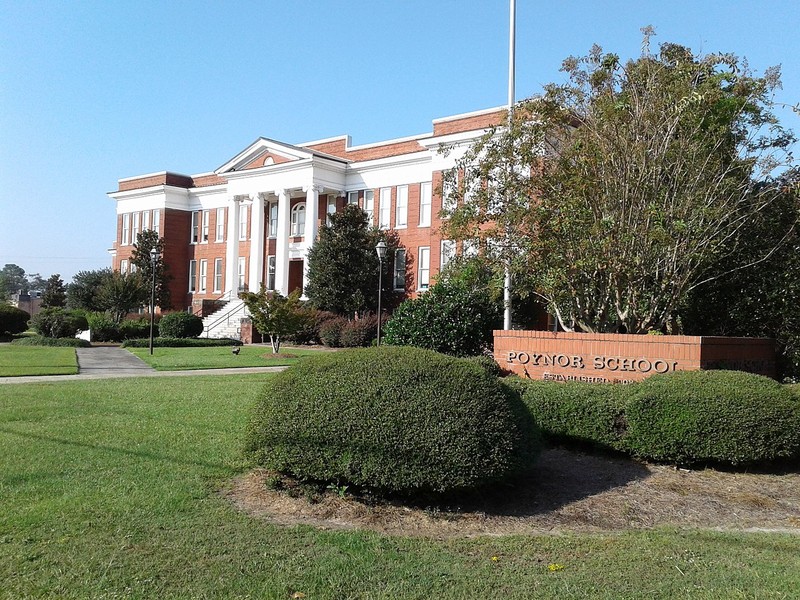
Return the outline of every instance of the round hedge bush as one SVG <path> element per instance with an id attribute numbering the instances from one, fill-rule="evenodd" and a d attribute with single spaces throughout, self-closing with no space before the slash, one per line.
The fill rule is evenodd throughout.
<path id="1" fill-rule="evenodd" d="M 641 458 L 683 464 L 716 463 L 735 465 L 753 464 L 800 457 L 800 400 L 789 388 L 765 377 L 736 371 L 688 371 L 653 376 L 636 385 L 635 391 L 626 408 L 627 434 L 623 441 L 627 450 Z"/>
<path id="2" fill-rule="evenodd" d="M 524 471 L 532 464 L 538 450 L 538 432 L 517 395 L 476 363 L 413 347 L 385 347 L 347 350 L 310 357 L 272 378 L 265 388 L 247 431 L 247 453 L 261 465 L 299 478 L 344 483 L 385 493 L 445 492 L 477 487 Z"/>
<path id="3" fill-rule="evenodd" d="M 4 303 L 0 301 L 0 334 L 8 333 L 12 335 L 22 333 L 26 331 L 28 327 L 28 322 L 31 317 L 29 313 L 12 305 Z"/>
<path id="4" fill-rule="evenodd" d="M 182 338 L 191 338 L 198 337 L 203 331 L 204 326 L 201 318 L 196 315 L 185 312 L 175 312 L 164 315 L 160 320 L 158 330 L 161 337 Z"/>

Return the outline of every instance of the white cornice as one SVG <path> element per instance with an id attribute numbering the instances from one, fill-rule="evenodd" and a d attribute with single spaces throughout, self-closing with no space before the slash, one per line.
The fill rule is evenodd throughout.
<path id="1" fill-rule="evenodd" d="M 350 172 L 362 172 L 399 166 L 406 166 L 425 163 L 431 161 L 431 153 L 426 150 L 413 153 L 364 161 L 354 162 L 350 165 Z"/>
<path id="2" fill-rule="evenodd" d="M 123 191 L 108 192 L 107 195 L 116 201 L 133 199 L 167 193 L 182 194 L 188 197 L 189 193 L 188 189 L 181 187 L 159 184 L 159 185 Z"/>
<path id="3" fill-rule="evenodd" d="M 455 121 L 485 115 L 508 110 L 508 105 L 502 105 L 502 106 L 454 115 L 438 118 L 432 121 L 433 124 Z"/>

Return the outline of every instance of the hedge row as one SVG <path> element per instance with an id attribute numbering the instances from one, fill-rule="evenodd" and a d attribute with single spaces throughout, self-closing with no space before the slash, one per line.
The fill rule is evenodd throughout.
<path id="1" fill-rule="evenodd" d="M 230 346 L 239 346 L 243 344 L 240 340 L 229 338 L 188 338 L 158 337 L 153 340 L 153 347 L 207 347 Z M 122 348 L 144 348 L 149 347 L 149 338 L 125 340 L 122 344 Z"/>
<path id="2" fill-rule="evenodd" d="M 548 438 L 561 441 L 586 443 L 627 453 L 639 458 L 686 465 L 707 463 L 714 464 L 745 465 L 800 458 L 800 399 L 790 388 L 765 377 L 734 371 L 693 371 L 654 376 L 635 384 L 619 385 L 572 382 L 558 384 L 517 379 L 512 385 L 519 391 L 532 416 Z"/>
<path id="3" fill-rule="evenodd" d="M 81 339 L 72 337 L 60 338 L 55 338 L 40 336 L 30 336 L 13 340 L 11 343 L 15 345 L 26 346 L 39 346 L 62 347 L 82 347 L 80 348 L 92 347 L 88 341 Z"/>
<path id="4" fill-rule="evenodd" d="M 439 493 L 471 488 L 510 477 L 529 468 L 538 452 L 538 432 L 518 396 L 477 362 L 459 359 L 416 348 L 384 347 L 348 350 L 309 357 L 269 380 L 249 425 L 246 447 L 251 457 L 264 466 L 299 478 L 335 482 L 385 492 L 406 494 Z"/>

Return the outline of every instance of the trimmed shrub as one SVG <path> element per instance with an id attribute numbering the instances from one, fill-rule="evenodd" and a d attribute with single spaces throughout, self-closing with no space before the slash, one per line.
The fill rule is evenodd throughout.
<path id="1" fill-rule="evenodd" d="M 370 314 L 359 319 L 347 322 L 341 330 L 339 340 L 342 347 L 350 348 L 355 347 L 366 347 L 371 345 L 377 338 L 377 328 L 378 320 L 377 315 Z"/>
<path id="2" fill-rule="evenodd" d="M 788 387 L 762 376 L 733 371 L 686 371 L 654 376 L 636 385 L 626 411 L 628 432 L 624 442 L 626 448 L 637 457 L 680 464 L 717 463 L 743 465 L 800 457 L 800 401 Z"/>
<path id="3" fill-rule="evenodd" d="M 8 334 L 13 335 L 25 332 L 28 327 L 28 322 L 31 317 L 29 313 L 10 304 L 0 303 L 0 334 Z"/>
<path id="4" fill-rule="evenodd" d="M 438 282 L 418 298 L 403 302 L 394 313 L 392 319 L 386 324 L 386 344 L 412 346 L 426 348 L 455 356 L 477 356 L 493 346 L 493 330 L 499 327 L 502 322 L 499 303 L 493 300 L 486 289 L 468 285 L 456 280 Z"/>
<path id="5" fill-rule="evenodd" d="M 150 325 L 149 318 L 140 318 L 123 321 L 119 327 L 120 334 L 122 339 L 134 339 L 148 337 L 149 339 Z M 154 322 L 154 336 L 158 337 L 159 333 L 158 322 Z"/>
<path id="6" fill-rule="evenodd" d="M 302 479 L 343 483 L 386 493 L 446 492 L 471 488 L 503 479 L 528 469 L 538 450 L 538 434 L 517 395 L 476 364 L 424 350 L 405 347 L 382 347 L 329 353 L 308 358 L 270 379 L 251 419 L 246 438 L 246 448 L 251 457 L 264 466 Z"/>
<path id="7" fill-rule="evenodd" d="M 31 327 L 38 333 L 44 337 L 59 338 L 74 337 L 79 331 L 88 329 L 88 322 L 82 312 L 66 310 L 58 307 L 54 307 L 44 309 L 34 316 L 30 322 Z"/>
<path id="8" fill-rule="evenodd" d="M 509 378 L 508 383 L 518 390 L 533 419 L 547 438 L 555 441 L 585 444 L 605 449 L 622 450 L 622 440 L 626 432 L 625 404 L 634 386 L 614 384 L 595 384 L 579 382 L 568 382 L 560 383 Z"/>
<path id="9" fill-rule="evenodd" d="M 203 323 L 201 318 L 195 315 L 185 312 L 173 312 L 163 316 L 159 322 L 159 334 L 164 337 L 181 338 L 197 338 L 203 331 Z"/>
<path id="10" fill-rule="evenodd" d="M 158 337 L 153 340 L 154 347 L 207 347 L 230 346 L 242 346 L 242 341 L 230 338 L 178 338 Z M 145 348 L 149 347 L 149 336 L 148 338 L 130 339 L 123 341 L 122 348 Z"/>
<path id="11" fill-rule="evenodd" d="M 320 326 L 319 331 L 319 336 L 322 343 L 326 346 L 336 348 L 341 347 L 341 336 L 342 330 L 348 325 L 348 320 L 344 317 L 335 317 L 324 321 Z"/>
<path id="12" fill-rule="evenodd" d="M 30 336 L 11 341 L 13 345 L 28 346 L 70 347 L 78 347 L 82 348 L 91 347 L 91 345 L 88 341 L 81 339 L 72 337 L 60 338 L 56 338 L 40 336 Z"/>
<path id="13" fill-rule="evenodd" d="M 88 314 L 87 319 L 91 335 L 93 341 L 102 342 L 117 342 L 122 340 L 119 326 L 110 316 L 103 312 L 96 312 Z"/>

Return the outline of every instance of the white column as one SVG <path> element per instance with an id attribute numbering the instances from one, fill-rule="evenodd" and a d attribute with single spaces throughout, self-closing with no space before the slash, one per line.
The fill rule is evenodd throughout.
<path id="1" fill-rule="evenodd" d="M 238 290 L 238 274 L 239 240 L 238 229 L 240 201 L 239 197 L 233 197 L 228 204 L 227 225 L 226 254 L 225 279 L 225 291 L 236 297 Z"/>
<path id="2" fill-rule="evenodd" d="M 278 197 L 278 217 L 276 241 L 276 253 L 275 286 L 277 291 L 284 295 L 288 295 L 289 275 L 289 243 L 290 191 L 286 189 L 275 190 L 275 193 Z"/>
<path id="3" fill-rule="evenodd" d="M 305 292 L 308 282 L 308 255 L 311 248 L 315 242 L 318 234 L 319 198 L 320 186 L 313 185 L 304 187 L 306 194 L 306 218 L 304 238 L 305 249 L 303 258 L 304 262 L 303 269 L 303 296 L 305 299 Z"/>
<path id="4" fill-rule="evenodd" d="M 251 220 L 250 247 L 249 291 L 257 293 L 264 279 L 264 249 L 265 245 L 264 214 L 264 200 L 260 193 L 255 193 L 250 195 L 252 200 Z"/>

